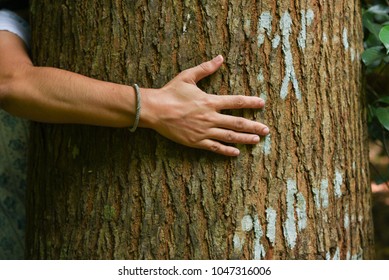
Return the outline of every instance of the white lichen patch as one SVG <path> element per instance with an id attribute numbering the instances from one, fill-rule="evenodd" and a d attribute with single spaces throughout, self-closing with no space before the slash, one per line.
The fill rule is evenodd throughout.
<path id="1" fill-rule="evenodd" d="M 304 50 L 306 46 L 307 34 L 307 27 L 311 25 L 314 19 L 314 12 L 310 9 L 308 10 L 303 10 L 299 13 L 301 13 L 301 28 L 300 33 L 297 40 L 299 47 L 303 50 Z"/>
<path id="2" fill-rule="evenodd" d="M 264 91 L 263 93 L 262 91 L 259 97 L 265 101 L 266 103 L 267 99 L 267 93 Z"/>
<path id="3" fill-rule="evenodd" d="M 333 260 L 340 260 L 340 250 L 338 246 L 337 248 L 334 255 Z"/>
<path id="4" fill-rule="evenodd" d="M 350 49 L 349 48 L 348 33 L 348 32 L 347 28 L 344 28 L 342 34 L 342 42 L 345 49 L 346 50 Z"/>
<path id="5" fill-rule="evenodd" d="M 322 208 L 328 208 L 329 201 L 329 197 L 328 190 L 329 184 L 328 179 L 322 179 L 320 184 L 320 188 L 312 188 L 312 190 L 314 198 L 315 206 L 318 210 Z"/>
<path id="6" fill-rule="evenodd" d="M 333 257 L 331 257 L 331 253 L 328 251 L 326 254 L 326 259 L 329 260 L 340 260 L 340 251 L 339 247 L 337 247 Z"/>
<path id="7" fill-rule="evenodd" d="M 264 155 L 268 156 L 269 155 L 271 154 L 271 136 L 270 134 L 266 136 L 264 140 L 263 147 L 263 151 Z"/>
<path id="8" fill-rule="evenodd" d="M 260 260 L 264 258 L 266 254 L 266 252 L 263 245 L 261 243 L 261 239 L 263 235 L 263 233 L 262 228 L 258 217 L 257 214 L 254 218 L 254 259 L 256 260 Z"/>
<path id="9" fill-rule="evenodd" d="M 257 80 L 261 83 L 263 83 L 265 80 L 263 73 L 263 71 L 261 68 L 257 76 Z"/>
<path id="10" fill-rule="evenodd" d="M 253 228 L 253 220 L 251 216 L 249 215 L 245 215 L 242 219 L 241 223 L 241 227 L 244 232 L 247 232 L 252 230 Z"/>
<path id="11" fill-rule="evenodd" d="M 285 99 L 288 94 L 289 83 L 291 82 L 296 96 L 297 100 L 301 101 L 301 93 L 299 88 L 299 84 L 296 76 L 293 63 L 293 59 L 290 41 L 290 37 L 292 30 L 292 20 L 290 14 L 286 11 L 282 16 L 280 22 L 280 28 L 282 36 L 282 48 L 284 56 L 285 66 L 285 76 L 282 82 L 280 94 L 281 99 Z"/>
<path id="12" fill-rule="evenodd" d="M 338 169 L 336 169 L 335 172 L 335 176 L 333 184 L 334 184 L 334 193 L 336 198 L 340 198 L 342 195 L 341 187 L 343 183 L 343 176 L 342 172 Z"/>
<path id="13" fill-rule="evenodd" d="M 349 229 L 350 223 L 349 211 L 349 207 L 347 204 L 345 208 L 344 219 L 344 227 L 346 230 Z"/>
<path id="14" fill-rule="evenodd" d="M 183 33 L 186 33 L 187 31 L 187 27 L 191 19 L 191 15 L 189 14 L 187 14 L 186 19 L 183 25 Z"/>
<path id="15" fill-rule="evenodd" d="M 308 221 L 307 210 L 307 205 L 305 197 L 302 193 L 298 192 L 297 187 L 296 181 L 291 179 L 287 181 L 286 202 L 286 219 L 283 225 L 283 234 L 288 245 L 292 250 L 295 246 L 297 241 L 297 234 L 303 231 L 307 226 Z M 274 242 L 271 238 L 275 239 L 275 226 L 276 214 L 274 210 L 267 209 L 266 211 L 268 224 L 268 231 L 267 236 L 274 246 Z M 274 233 L 269 234 L 270 229 L 269 224 L 270 219 L 274 221 Z M 268 233 L 270 236 L 269 238 Z"/>
<path id="16" fill-rule="evenodd" d="M 277 212 L 272 208 L 270 207 L 266 209 L 266 216 L 267 226 L 266 237 L 268 238 L 274 248 L 276 237 L 276 226 Z"/>
<path id="17" fill-rule="evenodd" d="M 281 38 L 278 34 L 276 35 L 275 35 L 272 41 L 272 48 L 274 49 L 278 48 L 279 45 L 281 40 Z"/>
<path id="18" fill-rule="evenodd" d="M 326 33 L 324 32 L 323 32 L 322 36 L 322 40 L 325 44 L 326 43 L 328 42 L 328 38 Z"/>
<path id="19" fill-rule="evenodd" d="M 301 13 L 301 28 L 300 33 L 297 40 L 298 42 L 299 47 L 304 50 L 306 46 L 306 38 L 307 34 L 306 27 L 307 29 L 306 22 L 306 17 L 305 10 L 302 10 Z"/>
<path id="20" fill-rule="evenodd" d="M 241 239 L 237 233 L 235 233 L 233 238 L 233 242 L 234 250 L 240 252 L 241 252 L 245 241 L 243 240 L 245 239 Z"/>
<path id="21" fill-rule="evenodd" d="M 306 202 L 304 197 L 302 193 L 298 193 L 297 196 L 297 201 L 296 210 L 298 222 L 298 231 L 300 232 L 307 227 L 307 217 Z"/>
<path id="22" fill-rule="evenodd" d="M 329 184 L 327 179 L 323 179 L 321 182 L 320 193 L 320 204 L 322 208 L 328 208 L 329 199 L 328 194 L 328 186 Z"/>
<path id="23" fill-rule="evenodd" d="M 263 12 L 259 18 L 258 23 L 258 31 L 257 29 L 258 34 L 257 38 L 258 46 L 259 48 L 264 43 L 265 39 L 265 34 L 270 37 L 271 36 L 272 28 L 272 16 L 270 12 L 266 11 L 267 12 Z"/>
<path id="24" fill-rule="evenodd" d="M 314 20 L 314 11 L 311 9 L 307 9 L 306 14 L 306 16 L 307 26 L 311 26 Z"/>
<path id="25" fill-rule="evenodd" d="M 294 213 L 294 208 L 295 196 L 297 192 L 297 190 L 296 181 L 292 180 L 288 180 L 287 183 L 287 192 L 286 196 L 287 210 L 287 217 L 285 222 L 283 226 L 283 233 L 288 245 L 292 250 L 296 244 L 297 237 L 296 222 L 295 216 Z"/>

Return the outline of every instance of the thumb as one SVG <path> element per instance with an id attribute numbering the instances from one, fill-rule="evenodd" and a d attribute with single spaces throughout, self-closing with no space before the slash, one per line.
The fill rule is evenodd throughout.
<path id="1" fill-rule="evenodd" d="M 211 75 L 212 74 L 218 70 L 222 64 L 224 59 L 222 55 L 218 55 L 218 56 L 209 61 L 203 63 L 187 70 L 187 73 L 188 77 L 196 83 L 207 76 Z"/>

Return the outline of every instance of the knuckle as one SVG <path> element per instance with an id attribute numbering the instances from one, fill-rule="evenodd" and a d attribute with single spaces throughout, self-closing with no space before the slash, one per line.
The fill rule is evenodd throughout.
<path id="1" fill-rule="evenodd" d="M 191 69 L 186 69 L 184 70 L 177 75 L 177 77 L 179 77 L 185 79 L 186 79 L 191 76 Z"/>
<path id="2" fill-rule="evenodd" d="M 241 118 L 239 118 L 235 121 L 234 128 L 235 126 L 235 130 L 241 131 L 244 130 L 245 126 L 245 119 Z"/>
<path id="3" fill-rule="evenodd" d="M 186 134 L 185 139 L 186 137 L 186 142 L 189 143 L 190 146 L 198 146 L 200 144 L 204 134 L 205 133 L 201 130 L 196 130 Z"/>
<path id="4" fill-rule="evenodd" d="M 235 133 L 231 131 L 227 131 L 225 134 L 225 141 L 230 142 L 234 142 L 236 139 Z"/>
<path id="5" fill-rule="evenodd" d="M 201 99 L 203 107 L 210 108 L 215 110 L 216 106 L 217 106 L 217 102 L 214 97 L 214 96 L 210 94 L 207 94 Z M 212 118 L 214 118 L 213 116 Z"/>
<path id="6" fill-rule="evenodd" d="M 263 127 L 262 126 L 258 124 L 258 125 L 255 126 L 255 133 L 259 135 L 262 135 L 263 133 Z"/>
<path id="7" fill-rule="evenodd" d="M 240 109 L 244 107 L 245 105 L 245 100 L 244 96 L 237 96 L 235 102 L 236 107 Z"/>
<path id="8" fill-rule="evenodd" d="M 188 135 L 187 140 L 186 142 L 191 146 L 196 146 L 197 142 L 197 139 L 193 136 L 189 136 Z"/>
<path id="9" fill-rule="evenodd" d="M 214 143 L 209 146 L 209 150 L 216 153 L 220 152 L 221 148 L 219 144 L 218 143 Z"/>
<path id="10" fill-rule="evenodd" d="M 203 71 L 207 73 L 210 72 L 210 67 L 208 63 L 206 62 L 204 62 L 199 65 Z"/>

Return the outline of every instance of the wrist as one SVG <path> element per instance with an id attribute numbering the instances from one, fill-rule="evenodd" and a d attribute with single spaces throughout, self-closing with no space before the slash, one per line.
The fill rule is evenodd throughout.
<path id="1" fill-rule="evenodd" d="M 136 107 L 135 116 L 133 124 L 133 126 L 129 128 L 130 133 L 131 132 L 135 132 L 139 124 L 140 117 L 141 111 L 141 98 L 140 89 L 138 85 L 136 84 L 135 83 L 133 87 L 135 91 Z"/>
<path id="2" fill-rule="evenodd" d="M 141 103 L 142 108 L 140 116 L 139 125 L 139 127 L 154 129 L 156 125 L 157 121 L 156 105 L 157 89 L 145 88 L 140 88 L 140 92 L 142 100 L 142 105 Z"/>

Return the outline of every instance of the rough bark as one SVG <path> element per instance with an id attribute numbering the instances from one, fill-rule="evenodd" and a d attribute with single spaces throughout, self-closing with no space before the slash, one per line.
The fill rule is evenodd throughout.
<path id="1" fill-rule="evenodd" d="M 144 87 L 161 87 L 179 72 L 222 53 L 227 62 L 216 74 L 200 83 L 200 87 L 212 94 L 241 94 L 261 96 L 267 100 L 266 110 L 260 111 L 227 112 L 259 120 L 269 125 L 272 133 L 256 146 L 241 146 L 242 154 L 236 160 L 177 145 L 151 131 L 141 129 L 134 135 L 125 130 L 80 126 L 35 124 L 32 130 L 30 180 L 28 199 L 28 224 L 27 253 L 29 258 L 56 259 L 347 259 L 373 258 L 373 240 L 365 126 L 360 59 L 362 37 L 359 1 L 292 0 L 150 1 L 109 1 L 33 0 L 31 8 L 33 27 L 33 56 L 36 64 L 58 67 L 108 81 L 131 84 L 136 82 Z"/>

